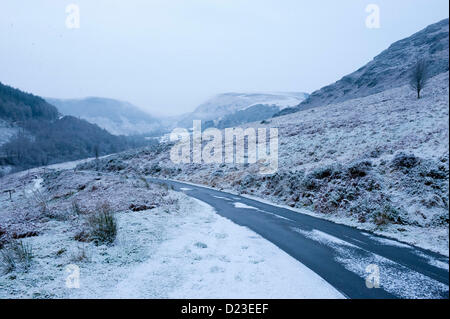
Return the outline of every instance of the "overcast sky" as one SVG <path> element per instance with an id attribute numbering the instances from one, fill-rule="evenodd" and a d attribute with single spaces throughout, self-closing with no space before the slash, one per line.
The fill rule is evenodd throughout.
<path id="1" fill-rule="evenodd" d="M 135 0 L 0 0 L 0 78 L 1 82 L 44 97 L 71 98 L 90 96 L 110 97 L 128 101 L 154 114 L 177 114 L 190 111 L 212 95 L 223 92 L 270 91 L 297 91 L 310 92 L 332 82 L 362 66 L 395 41 L 406 37 L 432 23 L 448 17 L 448 0 L 393 0 L 380 1 L 342 0 Z M 366 6 L 372 2 L 380 7 L 380 29 L 366 28 Z M 80 10 L 80 29 L 69 29 L 66 25 L 66 6 L 72 3 L 77 4 Z"/>

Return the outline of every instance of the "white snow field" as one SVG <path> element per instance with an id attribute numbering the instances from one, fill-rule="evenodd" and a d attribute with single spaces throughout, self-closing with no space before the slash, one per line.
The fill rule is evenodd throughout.
<path id="1" fill-rule="evenodd" d="M 165 241 L 160 244 L 155 254 L 145 262 L 133 268 L 128 275 L 106 294 L 107 297 L 132 298 L 255 298 L 342 298 L 343 296 L 315 273 L 255 233 L 244 227 L 238 226 L 232 222 L 216 214 L 211 206 L 196 200 L 189 200 L 186 210 L 191 212 L 178 221 L 169 230 Z"/>
<path id="2" fill-rule="evenodd" d="M 312 271 L 257 234 L 216 214 L 209 205 L 159 185 L 148 184 L 137 178 L 92 172 L 39 168 L 26 173 L 13 174 L 0 179 L 0 188 L 13 187 L 16 191 L 9 200 L 9 194 L 0 194 L 0 230 L 6 231 L 11 241 L 19 241 L 32 247 L 33 259 L 27 268 L 18 267 L 8 272 L 0 265 L 0 298 L 341 298 L 345 297 Z M 114 211 L 118 225 L 117 237 L 112 245 L 96 245 L 92 242 L 78 241 L 74 238 L 83 228 L 83 219 L 88 210 L 95 209 L 97 203 L 106 201 Z M 79 289 L 66 284 L 73 274 L 74 267 L 79 269 Z M 77 203 L 80 214 L 73 211 L 73 203 Z M 47 206 L 44 211 L 41 206 L 43 202 Z M 68 164 L 61 167 L 72 167 Z"/>

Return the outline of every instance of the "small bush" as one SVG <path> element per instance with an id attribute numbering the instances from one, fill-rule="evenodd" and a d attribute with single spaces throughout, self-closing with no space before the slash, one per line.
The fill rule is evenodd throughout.
<path id="1" fill-rule="evenodd" d="M 90 242 L 91 240 L 90 236 L 89 231 L 84 230 L 80 230 L 74 235 L 74 239 L 77 241 L 82 242 Z"/>
<path id="2" fill-rule="evenodd" d="M 439 207 L 446 208 L 445 206 L 445 202 L 443 201 L 441 197 L 435 194 L 432 194 L 427 197 L 420 200 L 420 203 L 424 206 L 429 209 L 436 207 Z"/>
<path id="3" fill-rule="evenodd" d="M 440 226 L 444 226 L 448 227 L 449 223 L 449 216 L 448 211 L 441 211 L 441 212 L 435 215 L 432 219 L 431 224 L 434 225 Z"/>
<path id="4" fill-rule="evenodd" d="M 372 163 L 369 161 L 363 161 L 359 162 L 356 162 L 351 164 L 347 169 L 348 175 L 353 178 L 363 177 L 367 175 L 369 171 L 372 167 Z"/>
<path id="5" fill-rule="evenodd" d="M 334 170 L 332 166 L 326 166 L 326 167 L 315 169 L 311 174 L 311 176 L 317 179 L 322 179 L 326 178 L 331 177 L 334 172 Z"/>
<path id="6" fill-rule="evenodd" d="M 300 186 L 304 189 L 308 191 L 311 191 L 316 190 L 320 188 L 320 183 L 311 176 L 309 175 L 302 180 Z"/>
<path id="7" fill-rule="evenodd" d="M 391 166 L 396 169 L 411 168 L 415 167 L 419 162 L 419 160 L 416 156 L 409 154 L 402 153 L 398 153 L 391 162 Z"/>
<path id="8" fill-rule="evenodd" d="M 116 238 L 117 232 L 117 220 L 108 204 L 104 204 L 97 208 L 97 212 L 89 217 L 88 221 L 89 229 L 89 237 L 96 245 L 103 244 L 112 244 Z"/>
<path id="9" fill-rule="evenodd" d="M 367 156 L 370 158 L 379 158 L 379 156 L 383 153 L 383 149 L 379 146 L 376 147 L 370 151 L 368 152 Z"/>
<path id="10" fill-rule="evenodd" d="M 241 181 L 241 185 L 244 186 L 250 186 L 254 184 L 255 182 L 255 177 L 251 175 L 247 175 L 243 177 Z"/>
<path id="11" fill-rule="evenodd" d="M 396 224 L 403 224 L 403 221 L 400 215 L 400 211 L 391 204 L 387 199 L 382 196 L 378 197 L 368 197 L 360 198 L 352 203 L 349 209 L 350 213 L 357 216 L 359 222 L 363 222 L 372 221 L 375 225 L 379 226 L 393 223 Z"/>
<path id="12" fill-rule="evenodd" d="M 402 224 L 402 221 L 399 215 L 399 211 L 389 203 L 387 203 L 381 207 L 374 212 L 372 216 L 374 223 L 378 226 L 384 225 L 389 223 Z"/>
<path id="13" fill-rule="evenodd" d="M 48 204 L 48 200 L 44 194 L 42 194 L 38 189 L 33 191 L 33 195 L 34 199 L 40 208 L 41 212 L 43 213 L 47 213 L 49 210 Z"/>
<path id="14" fill-rule="evenodd" d="M 12 241 L 3 248 L 0 252 L 0 263 L 5 273 L 8 273 L 14 270 L 19 269 L 25 271 L 28 269 L 31 264 L 33 256 L 32 249 L 31 245 L 25 243 L 21 241 Z"/>

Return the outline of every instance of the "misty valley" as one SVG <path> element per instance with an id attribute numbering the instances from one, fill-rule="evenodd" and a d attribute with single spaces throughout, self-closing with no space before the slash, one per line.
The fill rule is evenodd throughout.
<path id="1" fill-rule="evenodd" d="M 13 0 L 0 3 L 0 195 L 0 299 L 154 299 L 167 315 L 215 317 L 238 315 L 271 316 L 291 307 L 299 314 L 302 299 L 449 299 L 449 25 L 447 1 L 369 4 L 295 1 L 117 1 L 109 3 L 82 0 L 60 8 L 50 1 L 33 1 L 27 11 Z"/>

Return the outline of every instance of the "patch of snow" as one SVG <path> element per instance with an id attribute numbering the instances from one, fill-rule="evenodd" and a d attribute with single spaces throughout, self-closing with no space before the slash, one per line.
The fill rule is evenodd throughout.
<path id="1" fill-rule="evenodd" d="M 375 236 L 370 235 L 372 234 L 365 233 L 363 232 L 362 234 L 368 237 L 373 240 L 378 242 L 384 245 L 397 246 L 395 247 L 406 248 L 412 249 L 412 247 L 411 246 L 397 241 Z"/>
<path id="2" fill-rule="evenodd" d="M 436 258 L 434 258 L 428 255 L 424 254 L 419 251 L 415 251 L 416 254 L 421 257 L 427 260 L 428 263 L 433 266 L 449 271 L 449 262 L 448 258 L 445 260 L 440 260 Z"/>
<path id="3" fill-rule="evenodd" d="M 230 201 L 232 200 L 226 197 L 218 196 L 212 196 L 219 199 L 228 200 L 226 201 Z"/>
<path id="4" fill-rule="evenodd" d="M 294 222 L 294 220 L 278 215 L 273 213 L 262 210 L 259 209 L 260 212 L 273 216 L 277 218 L 285 220 Z"/>
<path id="5" fill-rule="evenodd" d="M 293 227 L 292 229 L 297 232 L 306 236 L 307 237 L 323 243 L 330 243 L 338 245 L 351 247 L 354 248 L 359 248 L 359 247 L 352 244 L 336 237 L 318 230 L 314 229 L 311 231 L 307 231 L 297 228 Z"/>
<path id="6" fill-rule="evenodd" d="M 251 206 L 245 204 L 240 202 L 236 202 L 232 204 L 236 207 L 234 208 L 242 208 L 246 209 L 259 210 L 258 208 Z"/>

